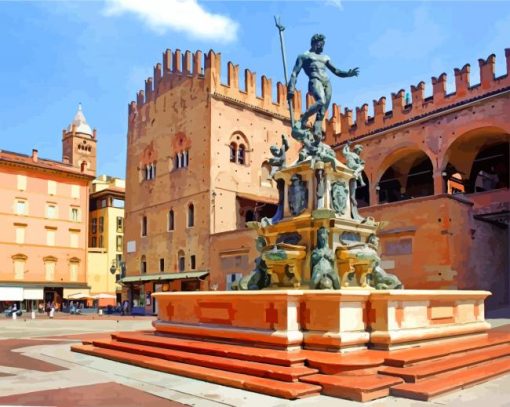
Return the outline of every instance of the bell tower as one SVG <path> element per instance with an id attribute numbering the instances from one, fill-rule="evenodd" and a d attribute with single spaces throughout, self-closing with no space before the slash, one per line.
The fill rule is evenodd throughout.
<path id="1" fill-rule="evenodd" d="M 81 172 L 96 176 L 96 159 L 97 155 L 96 146 L 97 142 L 96 135 L 96 129 L 91 129 L 87 122 L 83 112 L 81 102 L 71 123 L 67 128 L 63 130 L 62 147 L 62 161 L 80 169 Z"/>

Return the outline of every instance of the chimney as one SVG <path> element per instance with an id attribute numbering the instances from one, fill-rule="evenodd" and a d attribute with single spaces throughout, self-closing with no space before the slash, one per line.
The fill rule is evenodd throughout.
<path id="1" fill-rule="evenodd" d="M 32 155 L 31 157 L 33 161 L 34 162 L 38 162 L 38 151 L 37 149 L 33 149 L 32 151 Z"/>

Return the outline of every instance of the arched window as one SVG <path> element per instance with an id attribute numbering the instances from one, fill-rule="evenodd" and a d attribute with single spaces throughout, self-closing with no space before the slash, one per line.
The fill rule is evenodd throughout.
<path id="1" fill-rule="evenodd" d="M 268 161 L 264 161 L 261 166 L 261 172 L 260 184 L 261 186 L 270 187 L 272 186 L 271 177 L 271 166 Z"/>
<path id="2" fill-rule="evenodd" d="M 237 144 L 233 142 L 230 145 L 230 162 L 234 162 L 235 164 L 237 157 Z"/>
<path id="3" fill-rule="evenodd" d="M 178 253 L 178 271 L 180 272 L 184 272 L 185 270 L 185 255 L 183 250 L 179 250 Z"/>
<path id="4" fill-rule="evenodd" d="M 87 163 L 86 161 L 82 161 L 81 166 L 80 164 L 80 168 L 81 172 L 84 172 L 85 171 L 87 167 Z"/>
<path id="5" fill-rule="evenodd" d="M 245 147 L 242 143 L 241 145 L 240 143 L 238 151 L 238 156 L 237 160 L 238 164 L 244 165 L 245 163 Z"/>
<path id="6" fill-rule="evenodd" d="M 173 209 L 168 212 L 168 231 L 173 231 L 174 229 L 174 213 Z"/>
<path id="7" fill-rule="evenodd" d="M 188 221 L 187 223 L 188 227 L 193 227 L 194 225 L 194 206 L 191 202 L 188 206 Z"/>
<path id="8" fill-rule="evenodd" d="M 147 265 L 146 256 L 144 255 L 141 256 L 140 269 L 140 273 L 142 274 L 146 274 L 147 272 Z"/>
<path id="9" fill-rule="evenodd" d="M 188 167 L 188 161 L 189 163 L 188 155 L 188 151 L 184 151 L 183 154 L 183 167 Z"/>

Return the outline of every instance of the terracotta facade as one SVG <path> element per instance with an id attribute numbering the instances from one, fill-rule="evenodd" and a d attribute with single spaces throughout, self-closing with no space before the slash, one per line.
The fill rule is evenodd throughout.
<path id="1" fill-rule="evenodd" d="M 49 301 L 61 304 L 64 297 L 76 291 L 87 289 L 87 249 L 88 189 L 95 166 L 95 134 L 86 123 L 80 109 L 72 124 L 64 131 L 63 148 L 63 162 L 38 158 L 38 151 L 34 149 L 31 156 L 4 151 L 0 151 L 0 185 L 2 199 L 0 203 L 0 254 L 2 266 L 0 270 L 0 302 L 15 301 L 26 309 L 34 308 L 38 302 Z M 88 167 L 81 164 L 87 156 Z M 87 145 L 87 151 L 77 147 Z"/>
<path id="2" fill-rule="evenodd" d="M 131 276 L 198 270 L 208 271 L 209 288 L 227 290 L 231 283 L 251 270 L 256 253 L 253 241 L 256 234 L 244 228 L 245 221 L 272 215 L 277 197 L 276 188 L 268 178 L 269 144 L 280 144 L 280 134 L 290 134 L 285 85 L 276 84 L 276 100 L 272 100 L 272 81 L 263 76 L 258 86 L 255 73 L 245 70 L 245 89 L 239 89 L 239 66 L 227 63 L 227 84 L 221 84 L 221 56 L 211 51 L 207 54 L 166 50 L 162 63 L 154 66 L 154 75 L 129 106 L 126 203 L 127 274 Z M 508 302 L 509 273 L 508 266 L 508 146 L 510 131 L 510 75 L 494 77 L 495 55 L 487 59 L 479 61 L 481 73 L 480 84 L 471 86 L 469 65 L 455 70 L 456 92 L 446 95 L 446 73 L 432 79 L 432 96 L 426 98 L 424 82 L 412 87 L 408 98 L 404 89 L 392 95 L 392 111 L 386 111 L 385 98 L 374 101 L 374 116 L 369 118 L 367 104 L 356 110 L 356 119 L 348 108 L 341 114 L 339 105 L 333 105 L 325 125 L 327 142 L 336 147 L 341 160 L 341 147 L 347 139 L 364 146 L 366 189 L 357 191 L 362 214 L 386 222 L 380 232 L 386 269 L 399 275 L 407 288 L 483 288 L 495 292 L 487 301 L 489 307 Z M 287 162 L 295 161 L 298 145 L 291 141 Z M 301 112 L 301 95 L 297 91 L 293 102 L 297 118 Z M 507 68 L 510 72 L 510 50 L 506 50 Z M 146 236 L 141 236 L 145 217 L 147 224 Z M 193 217 L 193 226 L 189 226 L 190 204 Z M 142 255 L 145 260 L 145 273 L 142 272 Z M 161 258 L 166 267 L 160 271 Z M 308 95 L 306 104 L 313 102 Z"/>

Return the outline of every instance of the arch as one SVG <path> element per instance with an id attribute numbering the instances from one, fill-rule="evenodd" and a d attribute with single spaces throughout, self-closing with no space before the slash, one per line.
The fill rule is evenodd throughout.
<path id="1" fill-rule="evenodd" d="M 449 144 L 441 159 L 440 168 L 444 177 L 449 185 L 459 181 L 452 178 L 453 174 L 458 174 L 462 178 L 460 188 L 467 193 L 506 187 L 509 185 L 509 176 L 508 172 L 509 162 L 510 133 L 500 127 L 492 126 L 485 126 L 471 129 L 463 133 Z M 448 190 L 452 189 L 448 186 Z"/>
<path id="2" fill-rule="evenodd" d="M 80 170 L 81 172 L 85 172 L 88 166 L 88 163 L 86 161 L 82 161 L 80 165 Z"/>
<path id="3" fill-rule="evenodd" d="M 433 173 L 434 174 L 433 162 L 425 150 L 409 147 L 392 152 L 383 162 L 377 175 L 376 189 L 378 192 L 378 203 L 384 203 L 393 202 L 418 197 L 432 195 L 434 191 Z"/>
<path id="4" fill-rule="evenodd" d="M 268 187 L 272 187 L 271 168 L 272 170 L 271 166 L 267 160 L 262 163 L 260 171 L 260 186 Z"/>
<path id="5" fill-rule="evenodd" d="M 229 139 L 230 161 L 241 165 L 245 165 L 249 162 L 248 157 L 248 151 L 250 151 L 250 145 L 248 139 L 244 133 L 240 131 L 236 131 L 231 134 Z"/>
<path id="6" fill-rule="evenodd" d="M 80 263 L 81 261 L 82 260 L 76 257 L 73 257 L 69 259 L 69 262 L 72 263 Z"/>
<path id="7" fill-rule="evenodd" d="M 187 218 L 187 227 L 193 227 L 195 222 L 194 215 L 194 207 L 193 203 L 189 203 L 188 205 Z"/>
<path id="8" fill-rule="evenodd" d="M 53 256 L 46 256 L 43 258 L 43 262 L 52 262 L 56 263 L 57 262 L 57 258 Z"/>

